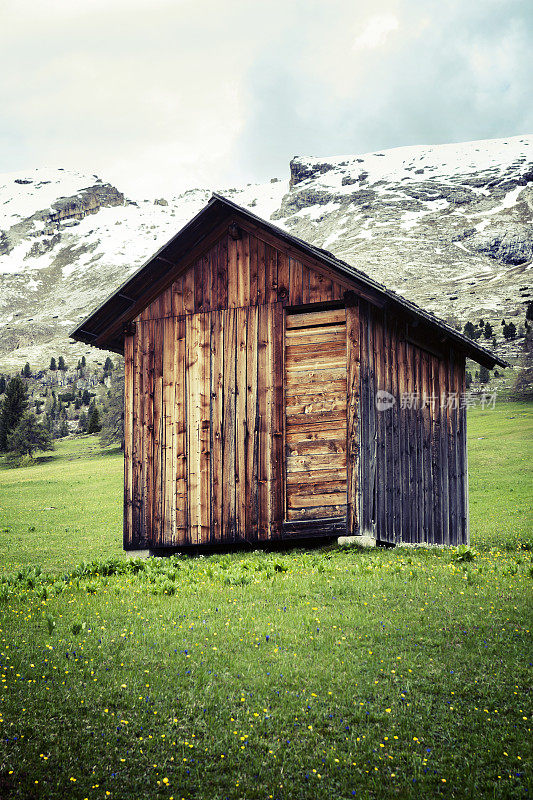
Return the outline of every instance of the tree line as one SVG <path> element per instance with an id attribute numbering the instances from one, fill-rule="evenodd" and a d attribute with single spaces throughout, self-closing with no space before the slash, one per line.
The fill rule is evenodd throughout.
<path id="1" fill-rule="evenodd" d="M 97 384 L 94 391 L 84 388 L 75 388 L 76 381 L 85 376 L 87 366 L 84 356 L 75 367 L 77 376 L 71 380 L 75 387 L 58 387 L 56 392 L 48 386 L 42 391 L 43 370 L 34 374 L 28 361 L 18 374 L 11 377 L 0 374 L 0 452 L 20 461 L 33 458 L 35 452 L 53 450 L 53 440 L 75 433 L 99 433 L 103 445 L 118 442 L 123 448 L 123 406 L 124 376 L 122 363 L 115 364 L 108 356 L 102 371 L 96 371 L 89 376 L 89 387 Z M 69 370 L 62 356 L 56 361 L 53 357 L 50 362 L 50 370 Z"/>

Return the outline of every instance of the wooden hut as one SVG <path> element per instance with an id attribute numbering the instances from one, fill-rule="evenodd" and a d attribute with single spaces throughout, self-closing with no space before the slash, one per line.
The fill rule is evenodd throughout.
<path id="1" fill-rule="evenodd" d="M 468 542 L 466 411 L 463 400 L 466 356 L 489 368 L 506 362 L 326 251 L 311 246 L 216 194 L 205 208 L 71 334 L 75 339 L 125 356 L 125 432 L 124 549 L 161 552 L 193 546 L 341 535 L 369 535 L 380 543 L 460 544 Z"/>

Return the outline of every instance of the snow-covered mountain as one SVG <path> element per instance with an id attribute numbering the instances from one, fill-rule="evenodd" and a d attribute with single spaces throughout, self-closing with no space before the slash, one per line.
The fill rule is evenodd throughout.
<path id="1" fill-rule="evenodd" d="M 502 316 L 521 324 L 531 295 L 529 279 L 533 252 L 533 136 L 426 147 L 407 147 L 356 156 L 328 158 L 294 158 L 290 165 L 290 179 L 217 191 L 296 235 L 335 254 L 424 307 L 456 324 L 483 319 L 499 324 Z M 84 354 L 91 360 L 101 360 L 102 354 L 81 344 L 68 342 L 68 332 L 204 206 L 212 192 L 194 189 L 171 198 L 130 199 L 97 176 L 59 169 L 40 169 L 0 176 L 0 369 L 19 367 L 27 361 L 34 367 L 45 366 L 51 355 L 66 354 L 72 361 Z"/>

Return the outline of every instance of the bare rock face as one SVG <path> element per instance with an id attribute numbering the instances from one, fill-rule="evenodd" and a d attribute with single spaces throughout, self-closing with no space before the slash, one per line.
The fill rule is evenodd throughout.
<path id="1" fill-rule="evenodd" d="M 311 179 L 328 171 L 333 168 L 332 165 L 326 162 L 317 164 L 311 166 L 295 157 L 290 163 L 290 180 L 289 187 L 292 188 L 298 184 L 306 180 Z"/>
<path id="2" fill-rule="evenodd" d="M 515 223 L 503 226 L 499 225 L 493 226 L 480 233 L 475 233 L 471 238 L 465 237 L 464 244 L 479 253 L 487 255 L 503 264 L 516 265 L 526 264 L 531 260 L 533 253 L 533 240 L 530 226 Z"/>
<path id="3" fill-rule="evenodd" d="M 124 205 L 125 201 L 124 195 L 115 188 L 109 184 L 97 184 L 83 190 L 79 194 L 69 197 L 62 197 L 52 204 L 52 210 L 48 215 L 48 221 L 52 223 L 63 221 L 67 219 L 82 219 L 88 214 L 97 214 L 101 207 L 110 207 Z"/>

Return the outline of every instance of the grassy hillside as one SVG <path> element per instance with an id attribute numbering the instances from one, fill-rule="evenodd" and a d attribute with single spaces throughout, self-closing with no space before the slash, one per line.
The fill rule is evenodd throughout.
<path id="1" fill-rule="evenodd" d="M 121 557 L 121 454 L 99 450 L 96 439 L 61 443 L 50 459 L 28 468 L 0 470 L 1 546 L 0 625 L 0 797 L 12 800 L 162 798 L 166 800 L 372 798 L 526 798 L 531 790 L 531 538 L 531 406 L 501 405 L 494 411 L 475 411 L 469 416 L 472 550 L 360 550 L 337 548 L 130 561 Z"/>

